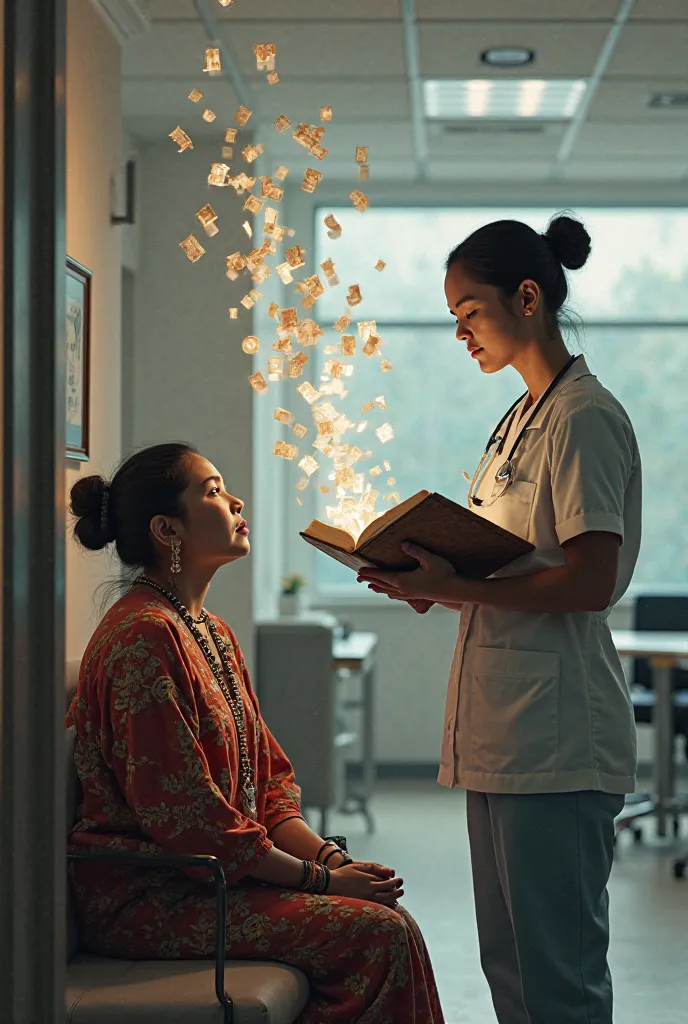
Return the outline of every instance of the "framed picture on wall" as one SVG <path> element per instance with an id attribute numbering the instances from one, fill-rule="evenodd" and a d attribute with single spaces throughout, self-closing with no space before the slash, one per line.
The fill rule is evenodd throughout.
<path id="1" fill-rule="evenodd" d="M 66 453 L 68 458 L 85 461 L 89 459 L 89 375 L 91 331 L 91 271 L 67 256 L 66 263 Z"/>

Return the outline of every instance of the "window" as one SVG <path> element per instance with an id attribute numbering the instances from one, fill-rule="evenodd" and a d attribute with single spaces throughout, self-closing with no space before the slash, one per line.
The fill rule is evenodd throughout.
<path id="1" fill-rule="evenodd" d="M 513 209 L 372 208 L 362 215 L 351 208 L 316 210 L 316 263 L 332 257 L 342 285 L 327 290 L 317 303 L 318 322 L 329 326 L 343 313 L 347 286 L 358 282 L 365 301 L 354 310 L 360 319 L 374 319 L 385 344 L 383 355 L 393 363 L 393 372 L 382 374 L 378 360 L 357 360 L 356 374 L 347 382 L 351 419 L 368 400 L 383 392 L 389 409 L 373 414 L 372 428 L 389 419 L 397 435 L 390 445 L 376 446 L 375 459 L 389 457 L 396 484 L 381 491 L 398 490 L 403 499 L 423 487 L 436 489 L 465 504 L 467 486 L 461 472 L 472 473 L 490 431 L 523 386 L 512 370 L 485 378 L 457 344 L 443 294 L 443 261 L 450 248 L 479 225 L 501 218 L 521 219 L 542 231 L 555 209 Z M 626 407 L 636 430 L 644 466 L 644 539 L 633 586 L 661 590 L 688 586 L 688 484 L 679 450 L 688 427 L 685 387 L 688 376 L 688 213 L 670 209 L 577 209 L 593 239 L 593 252 L 586 267 L 572 275 L 569 307 L 584 319 L 579 341 L 592 370 Z M 351 573 L 326 556 L 316 555 L 316 587 L 324 594 L 354 587 Z M 331 212 L 343 227 L 342 237 L 331 242 L 322 221 Z M 324 515 L 325 499 L 312 488 L 313 514 Z M 329 327 L 316 352 L 324 360 L 324 347 L 339 338 Z M 381 273 L 373 268 L 378 257 L 388 264 Z"/>

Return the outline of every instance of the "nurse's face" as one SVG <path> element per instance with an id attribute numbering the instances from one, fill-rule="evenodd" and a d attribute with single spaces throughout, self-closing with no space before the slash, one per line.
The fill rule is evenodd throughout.
<path id="1" fill-rule="evenodd" d="M 477 361 L 483 373 L 494 373 L 513 363 L 529 336 L 532 321 L 524 318 L 531 315 L 530 308 L 524 306 L 524 299 L 528 301 L 529 296 L 522 293 L 523 286 L 512 298 L 505 298 L 499 289 L 494 286 L 478 283 L 468 277 L 461 263 L 457 262 L 450 267 L 445 277 L 445 293 L 449 309 L 456 319 L 456 338 L 466 344 L 468 354 Z"/>

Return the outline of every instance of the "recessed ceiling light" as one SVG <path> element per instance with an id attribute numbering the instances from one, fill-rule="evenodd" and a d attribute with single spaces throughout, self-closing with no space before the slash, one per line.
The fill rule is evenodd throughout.
<path id="1" fill-rule="evenodd" d="M 547 120 L 567 120 L 573 116 L 584 94 L 587 82 L 582 79 L 533 79 L 441 79 L 424 81 L 425 115 L 431 119 L 451 121 L 477 117 L 504 120 L 527 118 Z"/>
<path id="2" fill-rule="evenodd" d="M 648 101 L 648 106 L 655 108 L 684 108 L 688 106 L 688 92 L 677 92 L 675 93 L 665 92 L 653 94 Z"/>
<path id="3" fill-rule="evenodd" d="M 485 50 L 481 55 L 481 61 L 491 66 L 506 68 L 525 66 L 533 62 L 535 58 L 535 52 L 529 49 L 518 47 L 498 47 Z"/>

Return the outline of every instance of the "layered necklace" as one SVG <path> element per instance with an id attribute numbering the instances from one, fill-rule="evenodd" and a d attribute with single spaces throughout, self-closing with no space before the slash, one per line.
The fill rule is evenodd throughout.
<path id="1" fill-rule="evenodd" d="M 232 667 L 230 657 L 230 647 L 217 629 L 214 622 L 204 609 L 199 618 L 195 620 L 189 611 L 174 594 L 155 581 L 147 577 L 139 577 L 135 583 L 150 587 L 158 592 L 170 603 L 189 629 L 202 652 L 226 700 L 235 723 L 239 742 L 240 780 L 241 796 L 244 813 L 255 821 L 257 816 L 256 790 L 253 771 L 247 742 L 246 719 L 241 691 Z M 220 655 L 220 663 L 216 658 L 206 638 L 198 627 L 205 624 Z"/>

